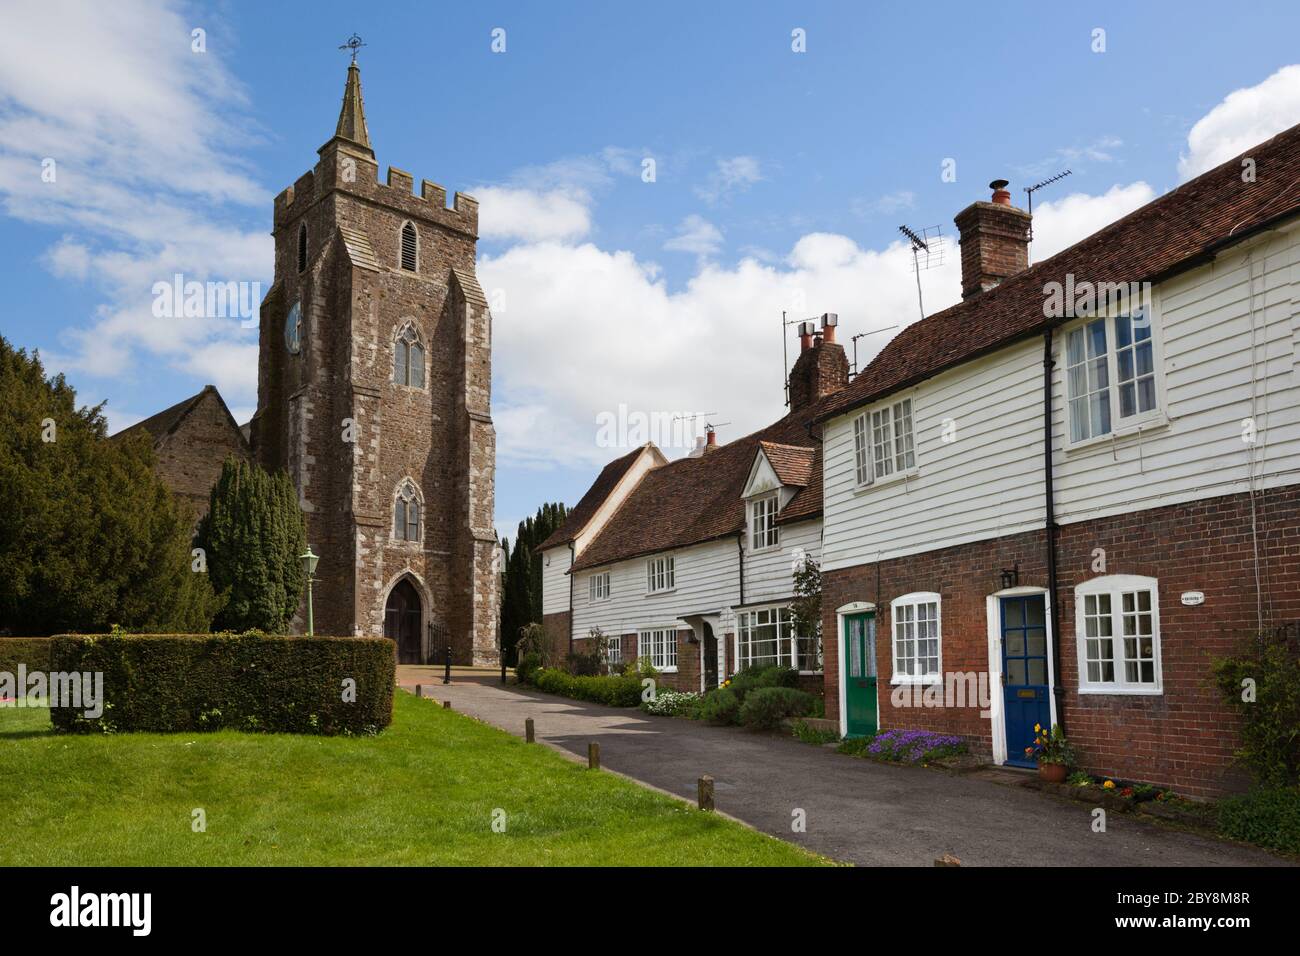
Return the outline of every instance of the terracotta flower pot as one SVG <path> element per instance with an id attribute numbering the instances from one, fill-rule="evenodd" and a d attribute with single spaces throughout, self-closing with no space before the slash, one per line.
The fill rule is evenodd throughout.
<path id="1" fill-rule="evenodd" d="M 1044 763 L 1038 763 L 1038 774 L 1041 780 L 1051 783 L 1063 783 L 1067 776 L 1067 768 L 1064 764 Z"/>

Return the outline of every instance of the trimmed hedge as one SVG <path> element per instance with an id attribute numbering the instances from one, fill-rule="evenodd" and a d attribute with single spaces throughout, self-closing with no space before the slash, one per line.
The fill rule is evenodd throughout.
<path id="1" fill-rule="evenodd" d="M 635 707 L 641 702 L 642 686 L 642 675 L 634 671 L 618 675 L 576 676 L 554 668 L 541 668 L 532 673 L 532 682 L 542 691 L 580 700 L 620 707 Z"/>
<path id="2" fill-rule="evenodd" d="M 226 729 L 332 735 L 376 733 L 391 722 L 396 660 L 394 642 L 383 638 L 270 636 L 253 631 L 245 634 L 58 636 L 51 640 L 51 671 L 103 672 L 104 708 L 101 718 L 87 719 L 82 711 L 64 707 L 50 709 L 55 730 L 66 732 L 113 732 L 122 731 L 187 732 Z M 345 682 L 356 681 L 351 701 L 345 700 Z"/>
<path id="3" fill-rule="evenodd" d="M 50 671 L 51 637 L 24 637 L 20 638 L 0 637 L 0 672 L 17 673 L 19 664 L 25 664 L 28 672 L 37 671 Z"/>

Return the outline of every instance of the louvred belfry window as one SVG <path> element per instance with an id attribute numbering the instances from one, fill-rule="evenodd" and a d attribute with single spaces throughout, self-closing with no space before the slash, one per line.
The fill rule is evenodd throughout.
<path id="1" fill-rule="evenodd" d="M 401 232 L 401 268 L 408 271 L 416 271 L 418 258 L 418 240 L 415 226 L 410 222 L 406 222 L 403 226 Z"/>

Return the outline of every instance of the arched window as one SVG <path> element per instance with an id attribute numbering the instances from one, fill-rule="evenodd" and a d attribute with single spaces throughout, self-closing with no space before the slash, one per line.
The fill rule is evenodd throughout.
<path id="1" fill-rule="evenodd" d="M 300 273 L 306 270 L 308 259 L 308 234 L 307 225 L 304 221 L 300 226 L 298 237 L 297 260 L 297 270 Z"/>
<path id="2" fill-rule="evenodd" d="M 400 244 L 401 260 L 401 268 L 408 271 L 416 271 L 418 259 L 418 237 L 416 229 L 412 222 L 408 221 L 401 228 Z"/>
<path id="3" fill-rule="evenodd" d="M 394 354 L 394 381 L 399 384 L 423 389 L 425 380 L 424 357 L 424 350 L 414 326 L 408 322 L 399 334 L 396 340 Z"/>
<path id="4" fill-rule="evenodd" d="M 415 541 L 420 540 L 420 503 L 417 490 L 412 482 L 408 480 L 402 483 L 396 499 L 394 525 L 394 536 L 396 540 Z"/>

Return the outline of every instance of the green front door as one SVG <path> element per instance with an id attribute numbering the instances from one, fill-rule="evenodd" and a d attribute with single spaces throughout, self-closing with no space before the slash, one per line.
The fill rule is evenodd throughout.
<path id="1" fill-rule="evenodd" d="M 844 621 L 844 650 L 843 659 L 845 670 L 846 736 L 855 737 L 875 734 L 877 727 L 876 629 L 874 611 L 845 616 Z"/>

